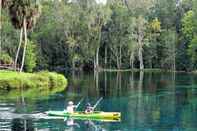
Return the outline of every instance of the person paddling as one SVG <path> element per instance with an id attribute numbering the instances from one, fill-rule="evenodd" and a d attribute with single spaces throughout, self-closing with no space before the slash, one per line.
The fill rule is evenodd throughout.
<path id="1" fill-rule="evenodd" d="M 86 114 L 91 113 L 95 112 L 94 111 L 94 110 L 103 98 L 102 97 L 96 102 L 97 103 L 93 106 L 92 107 L 90 103 L 87 103 L 85 111 Z"/>
<path id="2" fill-rule="evenodd" d="M 74 113 L 74 111 L 77 106 L 78 105 L 74 105 L 73 101 L 69 101 L 67 106 L 65 110 L 66 112 L 70 113 Z"/>
<path id="3" fill-rule="evenodd" d="M 87 103 L 85 111 L 86 114 L 93 113 L 94 109 L 91 105 L 90 103 Z"/>
<path id="4" fill-rule="evenodd" d="M 66 107 L 65 111 L 68 113 L 74 113 L 74 112 L 79 106 L 83 100 L 83 97 L 78 103 L 77 105 L 74 105 L 73 101 L 69 101 L 67 106 Z"/>

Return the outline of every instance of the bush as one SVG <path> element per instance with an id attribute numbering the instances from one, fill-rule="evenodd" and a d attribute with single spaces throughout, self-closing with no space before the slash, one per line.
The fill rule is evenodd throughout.
<path id="1" fill-rule="evenodd" d="M 28 41 L 26 54 L 25 59 L 25 65 L 24 66 L 26 71 L 28 72 L 32 72 L 35 67 L 36 67 L 37 55 L 36 44 L 31 41 Z"/>
<path id="2" fill-rule="evenodd" d="M 0 56 L 0 63 L 3 64 L 9 64 L 13 63 L 13 61 L 11 57 L 7 54 L 6 53 L 2 53 Z"/>

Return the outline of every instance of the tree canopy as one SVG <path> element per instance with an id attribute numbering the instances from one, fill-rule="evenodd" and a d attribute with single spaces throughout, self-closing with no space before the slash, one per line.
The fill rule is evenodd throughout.
<path id="1" fill-rule="evenodd" d="M 1 43 L 0 47 L 1 52 L 5 53 L 14 59 L 17 51 L 17 45 L 19 33 L 18 29 L 22 28 L 24 16 L 27 20 L 28 38 L 27 54 L 25 67 L 26 71 L 39 70 L 43 69 L 65 71 L 63 70 L 76 69 L 91 70 L 104 68 L 121 69 L 140 68 L 138 69 L 151 68 L 158 68 L 174 70 L 196 70 L 197 60 L 197 54 L 196 50 L 197 44 L 197 2 L 194 0 L 184 0 L 180 1 L 174 0 L 125 0 L 108 0 L 106 4 L 90 0 L 73 1 L 38 1 L 40 6 L 30 0 L 2 0 L 1 22 L 2 26 L 1 31 Z M 22 53 L 19 53 L 19 61 L 22 61 Z"/>

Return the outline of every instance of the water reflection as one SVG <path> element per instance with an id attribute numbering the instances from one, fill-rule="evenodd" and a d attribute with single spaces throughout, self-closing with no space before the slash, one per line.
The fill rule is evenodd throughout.
<path id="1" fill-rule="evenodd" d="M 13 119 L 12 122 L 12 126 L 11 127 L 12 131 L 34 131 L 33 123 L 32 120 L 28 119 Z"/>
<path id="2" fill-rule="evenodd" d="M 121 125 L 122 128 L 126 127 L 126 129 L 154 129 L 160 128 L 173 130 L 180 129 L 197 129 L 197 109 L 197 97 L 196 75 L 186 74 L 165 73 L 143 72 L 130 72 L 126 73 L 114 72 L 110 73 L 102 72 L 103 73 L 94 74 L 95 81 L 90 79 L 92 78 L 88 76 L 88 85 L 92 85 L 96 82 L 94 88 L 96 92 L 99 88 L 99 94 L 95 93 L 82 92 L 84 96 L 91 97 L 98 96 L 104 96 L 106 100 L 101 108 L 109 111 L 111 110 L 122 111 L 123 117 L 123 121 Z M 79 82 L 79 83 L 70 87 L 70 88 L 75 89 L 75 87 L 86 87 L 85 89 L 89 90 L 87 83 Z M 93 86 L 91 86 L 92 91 Z"/>
<path id="3" fill-rule="evenodd" d="M 104 72 L 97 72 L 88 74 L 79 72 L 73 72 L 69 78 L 69 86 L 65 91 L 63 90 L 59 92 L 55 91 L 52 93 L 42 93 L 47 95 L 43 98 L 32 94 L 38 94 L 39 92 L 35 90 L 15 93 L 15 91 L 3 92 L 0 91 L 1 96 L 0 97 L 0 110 L 3 110 L 8 113 L 15 113 L 15 117 L 8 119 L 0 113 L 0 122 L 5 123 L 0 125 L 10 129 L 18 129 L 25 130 L 23 129 L 35 130 L 39 129 L 52 130 L 75 130 L 79 131 L 88 130 L 156 130 L 197 130 L 197 77 L 196 75 L 180 73 L 177 74 L 173 73 L 145 72 L 111 72 L 110 73 Z M 65 121 L 62 119 L 37 119 L 29 118 L 27 119 L 23 117 L 18 120 L 16 114 L 20 114 L 46 111 L 51 109 L 56 110 L 63 110 L 67 101 L 72 100 L 76 103 L 83 97 L 84 101 L 81 105 L 78 110 L 84 110 L 84 104 L 90 101 L 93 105 L 100 96 L 104 98 L 98 106 L 96 110 L 120 112 L 122 113 L 122 120 L 118 122 L 95 121 L 81 120 L 71 120 L 69 119 Z M 6 122 L 11 123 L 6 125 Z"/>

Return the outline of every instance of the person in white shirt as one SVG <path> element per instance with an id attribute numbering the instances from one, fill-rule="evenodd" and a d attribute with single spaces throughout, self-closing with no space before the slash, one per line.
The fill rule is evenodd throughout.
<path id="1" fill-rule="evenodd" d="M 69 100 L 68 105 L 66 108 L 66 112 L 70 113 L 74 113 L 74 108 L 76 108 L 76 104 L 75 106 L 71 100 L 70 102 Z"/>

